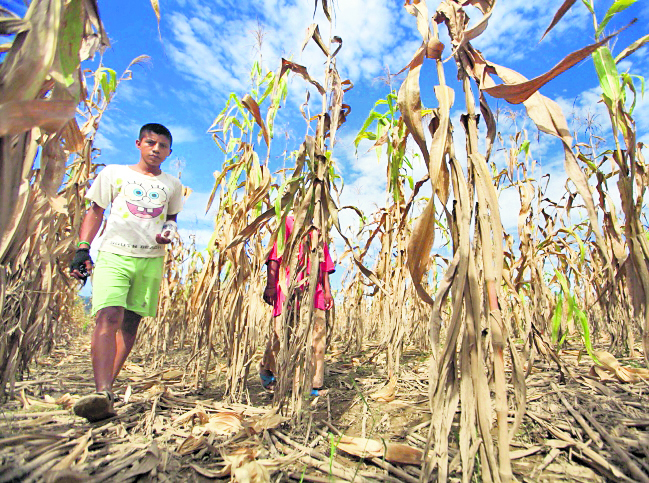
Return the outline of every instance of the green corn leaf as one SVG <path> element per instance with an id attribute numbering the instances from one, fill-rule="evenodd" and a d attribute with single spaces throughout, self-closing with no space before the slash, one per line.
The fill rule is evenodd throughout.
<path id="1" fill-rule="evenodd" d="M 356 146 L 360 143 L 361 140 L 366 139 L 373 141 L 376 141 L 377 137 L 376 134 L 372 133 L 373 132 L 366 131 L 366 132 L 358 134 L 354 142 Z"/>
<path id="2" fill-rule="evenodd" d="M 610 100 L 615 105 L 623 97 L 623 92 L 620 83 L 620 77 L 618 73 L 616 65 L 609 48 L 603 45 L 592 54 L 595 67 L 604 96 Z"/>
<path id="3" fill-rule="evenodd" d="M 568 283 L 566 278 L 562 273 L 557 270 L 555 270 L 555 275 L 561 287 L 563 293 L 566 297 L 570 297 L 570 292 Z"/>
<path id="4" fill-rule="evenodd" d="M 107 100 L 109 99 L 109 86 L 107 77 L 105 72 L 102 71 L 100 74 L 100 82 L 104 98 Z"/>
<path id="5" fill-rule="evenodd" d="M 111 69 L 107 69 L 109 76 L 109 87 L 111 95 L 115 92 L 117 85 L 117 74 L 115 70 Z"/>
<path id="6" fill-rule="evenodd" d="M 642 47 L 649 42 L 649 33 L 634 42 L 617 55 L 615 59 L 616 64 Z"/>
<path id="7" fill-rule="evenodd" d="M 261 105 L 268 96 L 272 93 L 275 86 L 275 82 L 274 80 L 271 82 L 269 82 L 261 97 L 257 101 L 257 105 Z"/>
<path id="8" fill-rule="evenodd" d="M 228 129 L 232 123 L 235 119 L 233 116 L 229 116 L 227 117 L 226 117 L 223 123 L 222 131 L 225 133 Z"/>
<path id="9" fill-rule="evenodd" d="M 552 330 L 551 337 L 552 343 L 556 345 L 558 343 L 558 339 L 561 326 L 562 317 L 563 309 L 563 297 L 560 293 L 557 300 L 557 304 L 554 311 L 552 319 Z"/>
<path id="10" fill-rule="evenodd" d="M 614 15 L 624 10 L 636 2 L 638 0 L 616 0 L 606 13 L 604 18 L 597 29 L 596 34 L 596 39 L 599 39 L 604 29 Z"/>
<path id="11" fill-rule="evenodd" d="M 363 138 L 362 136 L 366 133 L 369 127 L 375 120 L 383 118 L 383 115 L 373 110 L 372 110 L 360 129 L 359 133 L 355 139 L 354 142 L 355 147 L 357 148 L 359 143 Z"/>
<path id="12" fill-rule="evenodd" d="M 598 362 L 593 350 L 593 348 L 590 334 L 590 330 L 587 317 L 583 310 L 577 308 L 575 312 L 575 319 L 581 327 L 582 337 L 584 341 L 584 344 L 589 355 L 596 363 Z"/>
<path id="13" fill-rule="evenodd" d="M 623 89 L 626 85 L 633 94 L 633 100 L 631 105 L 629 109 L 629 114 L 632 114 L 635 108 L 637 97 L 637 93 L 635 85 L 634 79 L 638 79 L 640 82 L 640 86 L 641 96 L 644 97 L 645 83 L 644 77 L 626 73 L 621 74 L 622 83 Z"/>
<path id="14" fill-rule="evenodd" d="M 58 51 L 62 73 L 66 87 L 71 86 L 74 82 L 74 73 L 79 66 L 80 62 L 79 49 L 80 49 L 83 33 L 83 28 L 81 10 L 81 0 L 71 0 L 65 9 L 60 36 Z"/>
<path id="15" fill-rule="evenodd" d="M 595 14 L 594 8 L 591 1 L 592 0 L 582 0 L 582 2 L 594 17 Z"/>
<path id="16" fill-rule="evenodd" d="M 228 143 L 226 150 L 227 153 L 230 153 L 236 149 L 240 142 L 240 138 L 231 138 Z"/>

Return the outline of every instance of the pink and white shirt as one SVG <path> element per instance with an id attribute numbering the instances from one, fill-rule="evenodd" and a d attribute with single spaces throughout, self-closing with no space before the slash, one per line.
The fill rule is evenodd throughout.
<path id="1" fill-rule="evenodd" d="M 318 281 L 316 287 L 314 303 L 314 307 L 322 310 L 326 310 L 326 304 L 324 296 L 324 273 L 333 273 L 335 270 L 335 265 L 329 254 L 328 245 L 324 243 L 324 260 L 320 262 Z M 280 281 L 278 276 L 276 283 L 276 291 L 277 295 L 273 309 L 273 316 L 277 316 L 281 315 L 284 302 L 286 298 L 285 294 L 281 291 Z M 275 242 L 269 255 L 267 261 L 277 261 L 281 266 L 282 256 L 278 256 L 278 251 L 277 242 Z M 285 238 L 287 241 L 293 229 L 294 221 L 294 216 L 287 216 L 286 221 Z M 304 251 L 303 244 L 300 242 L 298 256 L 299 264 L 303 263 L 304 255 Z M 310 275 L 311 264 L 310 259 L 307 257 L 306 275 Z M 290 278 L 290 272 L 289 267 L 286 267 L 284 276 L 287 283 Z M 304 271 L 299 274 L 299 281 L 304 280 Z"/>

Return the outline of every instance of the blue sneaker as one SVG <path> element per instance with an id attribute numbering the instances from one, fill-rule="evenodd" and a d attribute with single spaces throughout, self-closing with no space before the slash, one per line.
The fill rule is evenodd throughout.
<path id="1" fill-rule="evenodd" d="M 261 380 L 262 386 L 265 390 L 272 390 L 276 380 L 275 376 L 269 371 L 265 372 L 260 372 L 259 376 Z"/>

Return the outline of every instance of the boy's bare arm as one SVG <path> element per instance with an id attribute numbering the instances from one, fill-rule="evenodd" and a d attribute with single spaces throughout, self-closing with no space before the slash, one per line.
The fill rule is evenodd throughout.
<path id="1" fill-rule="evenodd" d="M 329 273 L 325 271 L 323 279 L 323 293 L 325 305 L 325 310 L 328 310 L 333 307 L 333 298 L 330 287 L 329 277 Z"/>
<path id="2" fill-rule="evenodd" d="M 104 213 L 105 209 L 93 202 L 92 202 L 84 217 L 80 228 L 79 235 L 80 241 L 88 242 L 88 244 L 92 243 L 100 228 L 103 220 Z"/>
<path id="3" fill-rule="evenodd" d="M 278 277 L 279 263 L 277 260 L 269 260 L 267 263 L 267 282 L 266 287 L 264 291 L 263 298 L 266 303 L 273 306 L 277 296 L 277 289 L 276 289 Z"/>

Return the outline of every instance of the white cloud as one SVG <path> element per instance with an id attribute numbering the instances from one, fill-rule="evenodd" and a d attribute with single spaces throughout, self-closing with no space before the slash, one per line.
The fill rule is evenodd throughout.
<path id="1" fill-rule="evenodd" d="M 198 251 L 204 250 L 207 246 L 213 234 L 213 230 L 206 229 L 188 228 L 179 228 L 178 232 L 181 239 L 184 245 L 186 246 L 194 243 Z"/>
<path id="2" fill-rule="evenodd" d="M 99 149 L 104 153 L 117 150 L 115 146 L 102 132 L 98 131 L 95 136 L 94 147 Z"/>
<path id="3" fill-rule="evenodd" d="M 487 59 L 498 62 L 506 60 L 509 62 L 522 59 L 527 56 L 530 52 L 539 48 L 537 44 L 558 9 L 558 5 L 554 2 L 535 2 L 527 0 L 503 0 L 497 3 L 490 18 L 488 27 L 482 35 L 472 41 L 473 45 L 484 53 Z M 564 17 L 553 29 L 542 42 L 550 43 L 555 36 L 559 36 L 565 31 L 569 29 L 573 32 L 584 29 L 588 27 L 589 14 L 584 6 L 579 4 L 572 7 Z M 474 8 L 467 8 L 473 25 L 481 19 L 481 13 Z"/>
<path id="4" fill-rule="evenodd" d="M 211 10 L 192 1 L 193 11 L 185 8 L 185 13 L 173 12 L 167 15 L 172 38 L 168 45 L 171 59 L 181 74 L 199 83 L 205 91 L 239 92 L 246 87 L 251 61 L 260 55 L 267 67 L 273 69 L 279 66 L 281 57 L 291 57 L 296 62 L 303 64 L 316 79 L 322 75 L 325 57 L 313 41 L 309 41 L 304 52 L 300 51 L 307 27 L 314 22 L 319 23 L 321 37 L 326 40 L 329 36 L 329 26 L 319 8 L 314 19 L 312 10 L 296 0 L 282 2 L 259 0 L 250 3 L 220 2 L 233 14 L 225 19 Z M 344 44 L 337 57 L 341 76 L 356 82 L 362 79 L 369 80 L 381 74 L 387 62 L 394 72 L 405 65 L 421 40 L 414 29 L 415 21 L 403 22 L 404 17 L 410 17 L 402 7 L 388 0 L 375 0 L 369 9 L 367 2 L 360 0 L 347 0 L 336 5 L 332 35 L 341 35 Z M 260 50 L 257 44 L 256 37 L 258 29 L 264 34 Z"/>
<path id="5" fill-rule="evenodd" d="M 186 223 L 199 224 L 212 224 L 214 218 L 216 207 L 214 203 L 209 211 L 211 212 L 206 213 L 207 202 L 209 198 L 210 193 L 192 192 L 186 200 L 182 211 L 179 215 L 179 220 L 183 219 Z"/>
<path id="6" fill-rule="evenodd" d="M 194 128 L 187 126 L 180 126 L 171 124 L 167 126 L 171 133 L 172 133 L 174 145 L 183 143 L 187 143 L 196 141 L 199 137 Z"/>

